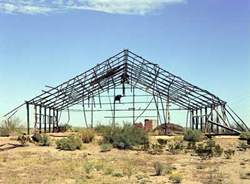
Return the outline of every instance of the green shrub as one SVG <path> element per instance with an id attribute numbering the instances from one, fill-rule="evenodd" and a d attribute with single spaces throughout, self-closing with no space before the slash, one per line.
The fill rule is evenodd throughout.
<path id="1" fill-rule="evenodd" d="M 215 145 L 214 150 L 214 156 L 216 157 L 220 157 L 221 156 L 223 152 L 223 148 L 219 145 L 217 145 L 219 144 Z"/>
<path id="2" fill-rule="evenodd" d="M 112 147 L 113 147 L 112 144 L 108 143 L 105 143 L 100 145 L 101 151 L 102 152 L 106 152 L 111 151 Z"/>
<path id="3" fill-rule="evenodd" d="M 168 164 L 164 166 L 164 173 L 167 174 L 172 174 L 173 171 L 177 169 L 173 166 L 171 165 L 173 164 Z"/>
<path id="4" fill-rule="evenodd" d="M 164 165 L 161 163 L 157 161 L 158 162 L 154 162 L 153 166 L 155 170 L 155 174 L 156 176 L 160 176 L 164 174 Z"/>
<path id="5" fill-rule="evenodd" d="M 182 179 L 182 175 L 178 173 L 174 173 L 170 175 L 172 176 L 169 177 L 169 180 L 173 181 L 171 182 L 175 184 L 181 183 Z"/>
<path id="6" fill-rule="evenodd" d="M 95 127 L 95 131 L 99 134 L 102 135 L 106 133 L 108 131 L 110 131 L 108 130 L 112 127 L 108 125 L 109 126 L 103 125 L 98 125 Z"/>
<path id="7" fill-rule="evenodd" d="M 224 151 L 224 155 L 226 159 L 231 159 L 231 157 L 235 154 L 235 150 L 229 149 Z"/>
<path id="8" fill-rule="evenodd" d="M 39 140 L 39 145 L 42 146 L 50 146 L 51 142 L 49 136 L 45 134 L 44 133 L 41 137 L 40 142 Z"/>
<path id="9" fill-rule="evenodd" d="M 120 149 L 130 149 L 134 146 L 140 145 L 144 145 L 149 143 L 148 135 L 147 134 L 143 129 L 137 128 L 131 125 L 126 124 L 122 127 L 117 127 L 119 126 L 113 127 L 107 127 L 103 135 L 103 142 L 105 143 L 109 143 L 113 145 L 113 147 Z"/>
<path id="10" fill-rule="evenodd" d="M 244 142 L 242 142 L 244 141 L 240 142 L 237 148 L 240 150 L 238 151 L 246 151 L 249 146 Z"/>
<path id="11" fill-rule="evenodd" d="M 31 137 L 34 142 L 38 143 L 39 146 L 50 146 L 51 142 L 49 136 L 45 134 L 35 133 L 31 136 Z"/>
<path id="12" fill-rule="evenodd" d="M 88 161 L 85 161 L 83 166 L 84 166 L 85 173 L 90 174 L 91 172 L 94 168 L 94 164 L 91 162 L 87 160 Z"/>
<path id="13" fill-rule="evenodd" d="M 37 133 L 34 133 L 31 137 L 33 141 L 39 143 L 42 139 L 42 135 L 41 134 L 36 132 Z"/>
<path id="14" fill-rule="evenodd" d="M 240 139 L 245 140 L 247 140 L 247 144 L 250 145 L 250 131 L 246 131 L 248 132 L 242 132 L 240 135 Z"/>
<path id="15" fill-rule="evenodd" d="M 210 139 L 205 142 L 206 143 L 201 143 L 196 147 L 195 151 L 198 155 L 199 156 L 203 158 L 204 159 L 210 158 L 216 156 L 214 157 L 218 157 L 221 156 L 223 152 L 223 148 L 221 148 L 221 146 L 215 143 L 215 141 L 211 139 Z"/>
<path id="16" fill-rule="evenodd" d="M 123 172 L 120 171 L 116 171 L 112 173 L 112 176 L 115 177 L 123 177 Z"/>
<path id="17" fill-rule="evenodd" d="M 188 142 L 187 147 L 187 149 L 194 149 L 195 151 L 196 147 L 196 142 Z"/>
<path id="18" fill-rule="evenodd" d="M 77 149 L 81 149 L 82 147 L 82 142 L 80 138 L 81 137 L 75 136 L 70 136 L 66 138 L 63 138 L 59 140 L 56 141 L 57 149 L 64 150 L 66 150 L 73 151 Z"/>
<path id="19" fill-rule="evenodd" d="M 193 130 L 189 129 L 185 131 L 184 134 L 184 138 L 182 138 L 186 141 L 193 142 L 197 142 L 201 141 L 203 136 L 201 131 L 197 130 Z"/>
<path id="20" fill-rule="evenodd" d="M 162 145 L 155 144 L 151 144 L 150 146 L 149 144 L 149 148 L 147 150 L 148 153 L 154 155 L 161 155 L 159 154 L 163 153 L 163 149 Z"/>
<path id="21" fill-rule="evenodd" d="M 184 147 L 183 142 L 173 142 L 169 144 L 168 145 L 168 151 L 173 154 L 177 154 L 184 149 Z"/>
<path id="22" fill-rule="evenodd" d="M 158 141 L 157 142 L 161 145 L 165 145 L 169 142 L 167 141 L 169 140 L 160 138 L 156 140 Z"/>
<path id="23" fill-rule="evenodd" d="M 95 136 L 95 131 L 92 129 L 86 129 L 88 128 L 81 130 L 80 132 L 80 136 L 82 140 L 83 143 L 89 143 L 93 141 Z"/>
<path id="24" fill-rule="evenodd" d="M 64 124 L 59 125 L 58 130 L 59 132 L 63 132 L 72 131 L 73 130 L 72 126 L 66 123 Z"/>
<path id="25" fill-rule="evenodd" d="M 240 137 L 240 139 L 245 140 L 246 140 L 250 139 L 250 131 L 246 131 L 248 132 L 241 132 Z"/>
<path id="26" fill-rule="evenodd" d="M 10 136 L 12 134 L 22 134 L 22 130 L 24 129 L 20 124 L 20 119 L 16 118 L 12 118 L 14 119 L 9 119 L 2 121 L 1 125 L 0 126 L 0 136 Z"/>

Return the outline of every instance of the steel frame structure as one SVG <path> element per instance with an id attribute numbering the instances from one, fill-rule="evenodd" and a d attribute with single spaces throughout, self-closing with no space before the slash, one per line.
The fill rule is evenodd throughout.
<path id="1" fill-rule="evenodd" d="M 93 126 L 93 104 L 95 104 L 95 98 L 98 98 L 100 107 L 102 105 L 101 98 L 101 94 L 114 90 L 113 101 L 111 107 L 113 123 L 115 123 L 116 113 L 116 89 L 119 88 L 123 91 L 121 97 L 126 96 L 126 89 L 129 87 L 133 91 L 137 89 L 141 90 L 148 94 L 153 96 L 153 100 L 155 104 L 155 109 L 158 113 L 163 110 L 164 118 L 164 123 L 170 123 L 169 112 L 169 104 L 174 104 L 183 110 L 187 110 L 187 125 L 193 129 L 199 129 L 206 133 L 217 134 L 223 134 L 226 132 L 230 134 L 238 134 L 242 131 L 249 130 L 247 126 L 241 118 L 228 106 L 226 102 L 210 92 L 192 84 L 173 74 L 163 69 L 157 65 L 126 49 L 122 51 L 83 73 L 55 87 L 49 87 L 49 90 L 44 90 L 41 94 L 22 104 L 5 115 L 10 117 L 17 112 L 20 107 L 26 104 L 28 134 L 30 134 L 30 107 L 34 106 L 34 128 L 40 132 L 55 132 L 59 125 L 59 117 L 61 112 L 67 110 L 71 107 L 79 103 L 83 105 L 83 111 L 85 114 L 84 103 L 92 104 L 91 113 L 91 126 Z M 135 123 L 135 102 L 133 101 L 133 123 Z M 133 99 L 137 96 L 133 93 Z M 85 116 L 86 125 L 88 126 L 87 121 Z M 158 101 L 160 98 L 160 106 Z M 149 110 L 147 108 L 142 111 Z"/>

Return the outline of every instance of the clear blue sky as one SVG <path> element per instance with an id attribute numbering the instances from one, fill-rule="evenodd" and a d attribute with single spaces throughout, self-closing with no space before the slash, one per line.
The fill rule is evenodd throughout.
<path id="1" fill-rule="evenodd" d="M 99 62 L 115 54 L 124 48 L 128 48 L 132 51 L 158 64 L 167 70 L 193 83 L 214 93 L 224 100 L 250 125 L 250 79 L 250 1 L 246 0 L 237 1 L 219 0 L 141 0 L 135 2 L 131 0 L 120 1 L 116 0 L 102 0 L 62 1 L 56 0 L 50 1 L 42 0 L 38 1 L 0 0 L 0 116 L 22 102 L 39 94 L 45 85 L 56 85 L 90 68 Z"/>

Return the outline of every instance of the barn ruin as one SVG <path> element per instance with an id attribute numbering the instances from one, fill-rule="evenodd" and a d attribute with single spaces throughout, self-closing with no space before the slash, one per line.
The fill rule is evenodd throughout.
<path id="1" fill-rule="evenodd" d="M 205 133 L 218 135 L 219 134 L 238 134 L 242 131 L 250 130 L 244 122 L 227 104 L 227 102 L 208 91 L 190 83 L 175 75 L 165 70 L 158 65 L 149 61 L 138 55 L 126 49 L 98 64 L 94 67 L 55 87 L 48 86 L 50 89 L 43 90 L 41 94 L 25 102 L 5 115 L 8 118 L 14 115 L 21 107 L 26 106 L 27 118 L 27 130 L 29 135 L 31 128 L 37 131 L 46 133 L 49 132 L 56 132 L 59 126 L 61 113 L 66 112 L 70 119 L 71 106 L 80 105 L 81 109 L 74 110 L 83 114 L 86 127 L 94 127 L 95 112 L 103 112 L 104 116 L 110 120 L 112 124 L 116 124 L 117 119 L 124 119 L 133 124 L 137 122 L 139 118 L 151 118 L 150 115 L 144 116 L 145 112 L 150 112 L 158 125 L 166 124 L 170 123 L 170 116 L 172 111 L 184 111 L 186 115 L 185 123 L 187 128 L 198 129 Z M 149 97 L 150 101 L 140 100 L 135 100 L 141 97 Z M 146 105 L 142 108 L 137 108 L 139 103 Z M 117 106 L 124 106 L 129 103 L 129 108 L 122 108 Z M 122 116 L 116 115 L 121 111 L 125 114 Z M 127 98 L 131 99 L 128 101 L 124 100 Z M 169 108 L 174 106 L 176 108 Z"/>

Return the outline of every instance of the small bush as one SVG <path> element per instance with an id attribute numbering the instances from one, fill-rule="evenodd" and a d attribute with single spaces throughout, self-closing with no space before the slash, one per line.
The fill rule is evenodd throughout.
<path id="1" fill-rule="evenodd" d="M 73 151 L 77 149 L 81 149 L 82 147 L 82 142 L 80 138 L 81 137 L 75 136 L 68 136 L 70 137 L 59 139 L 61 140 L 56 141 L 57 149 L 64 150 Z"/>
<path id="2" fill-rule="evenodd" d="M 199 156 L 203 158 L 204 159 L 210 158 L 214 156 L 217 157 L 221 156 L 223 152 L 223 148 L 221 148 L 221 146 L 215 143 L 215 141 L 211 139 L 210 139 L 205 142 L 206 143 L 201 143 L 196 147 L 195 151 L 198 155 Z"/>
<path id="3" fill-rule="evenodd" d="M 173 164 L 168 164 L 164 166 L 164 173 L 167 174 L 172 174 L 173 171 L 177 169 L 173 166 L 171 165 Z"/>
<path id="4" fill-rule="evenodd" d="M 197 142 L 201 141 L 203 136 L 201 131 L 197 130 L 192 130 L 190 129 L 184 132 L 184 138 L 182 138 L 186 141 L 193 142 Z"/>
<path id="5" fill-rule="evenodd" d="M 113 171 L 113 168 L 109 167 L 108 167 L 104 170 L 104 174 L 107 175 L 111 175 Z"/>
<path id="6" fill-rule="evenodd" d="M 235 150 L 229 149 L 224 151 L 224 155 L 226 159 L 231 159 L 234 154 L 235 154 Z"/>
<path id="7" fill-rule="evenodd" d="M 51 142 L 49 136 L 45 134 L 44 133 L 41 137 L 40 142 L 39 140 L 39 145 L 42 146 L 50 146 Z"/>
<path id="8" fill-rule="evenodd" d="M 248 132 L 241 132 L 240 137 L 240 139 L 245 140 L 250 140 L 250 131 L 246 131 Z"/>
<path id="9" fill-rule="evenodd" d="M 188 142 L 187 147 L 187 149 L 196 149 L 196 142 Z"/>
<path id="10" fill-rule="evenodd" d="M 171 180 L 172 183 L 177 184 L 181 183 L 182 179 L 182 175 L 178 173 L 174 173 L 170 175 L 169 180 Z"/>
<path id="11" fill-rule="evenodd" d="M 88 161 L 87 160 L 84 164 L 84 167 L 85 173 L 90 174 L 91 172 L 94 168 L 94 164 L 92 162 Z"/>
<path id="12" fill-rule="evenodd" d="M 155 170 L 155 175 L 158 176 L 164 175 L 164 165 L 161 163 L 157 161 L 158 162 L 154 162 L 153 166 Z"/>
<path id="13" fill-rule="evenodd" d="M 113 127 L 107 127 L 106 130 L 103 135 L 103 142 L 105 143 L 109 143 L 113 145 L 113 147 L 120 149 L 130 149 L 134 146 L 140 145 L 144 145 L 149 143 L 148 135 L 147 134 L 143 129 L 137 128 L 131 125 L 126 124 L 122 127 L 117 127 L 119 126 Z"/>
<path id="14" fill-rule="evenodd" d="M 155 144 L 151 144 L 153 145 L 149 145 L 149 148 L 147 150 L 148 153 L 154 155 L 161 155 L 159 154 L 163 153 L 163 147 L 161 145 Z"/>
<path id="15" fill-rule="evenodd" d="M 64 124 L 59 125 L 58 129 L 60 133 L 61 132 L 65 132 L 72 131 L 73 130 L 72 126 L 66 123 Z"/>
<path id="16" fill-rule="evenodd" d="M 50 146 L 51 142 L 49 136 L 45 134 L 35 133 L 31 136 L 31 137 L 34 142 L 38 143 L 39 146 Z"/>
<path id="17" fill-rule="evenodd" d="M 168 151 L 173 154 L 177 154 L 184 149 L 184 147 L 183 142 L 173 142 L 169 144 L 168 145 Z"/>
<path id="18" fill-rule="evenodd" d="M 22 129 L 25 129 L 21 126 L 20 125 L 20 121 L 21 123 L 20 119 L 16 118 L 12 118 L 14 119 L 9 119 L 2 121 L 1 125 L 0 126 L 0 136 L 10 136 L 12 134 L 17 135 L 15 134 L 20 134 L 22 133 Z"/>
<path id="19" fill-rule="evenodd" d="M 132 165 L 131 163 L 127 165 L 123 170 L 124 175 L 125 175 L 130 179 L 133 174 L 134 171 L 133 166 L 134 168 L 133 163 Z"/>
<path id="20" fill-rule="evenodd" d="M 95 128 L 95 130 L 98 134 L 103 135 L 108 131 L 110 131 L 108 130 L 112 127 L 111 126 L 99 125 L 98 124 Z"/>
<path id="21" fill-rule="evenodd" d="M 165 145 L 169 142 L 167 141 L 169 140 L 160 138 L 156 140 L 158 141 L 157 142 L 161 145 Z"/>
<path id="22" fill-rule="evenodd" d="M 95 131 L 92 129 L 84 129 L 80 131 L 80 136 L 82 140 L 83 143 L 89 143 L 93 141 L 95 136 Z"/>
<path id="23" fill-rule="evenodd" d="M 107 143 L 105 144 L 106 143 L 100 145 L 101 151 L 102 152 L 106 152 L 111 151 L 112 147 L 113 147 L 112 144 Z"/>
<path id="24" fill-rule="evenodd" d="M 115 177 L 123 177 L 123 172 L 120 171 L 116 171 L 112 173 L 112 176 Z"/>
<path id="25" fill-rule="evenodd" d="M 36 132 L 37 133 L 34 133 L 31 137 L 33 141 L 39 143 L 42 139 L 42 135 L 41 134 Z"/>
<path id="26" fill-rule="evenodd" d="M 246 151 L 249 146 L 244 142 L 242 142 L 244 141 L 240 142 L 237 148 L 240 150 L 238 151 Z"/>

